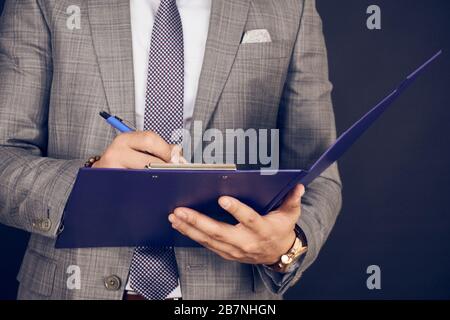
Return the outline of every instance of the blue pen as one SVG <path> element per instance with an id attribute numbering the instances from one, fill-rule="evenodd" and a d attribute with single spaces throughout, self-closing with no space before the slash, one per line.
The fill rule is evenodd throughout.
<path id="1" fill-rule="evenodd" d="M 127 126 L 123 121 L 123 120 L 116 116 L 113 116 L 108 113 L 104 111 L 101 111 L 99 114 L 112 126 L 116 129 L 123 133 L 128 132 L 135 131 L 135 130 Z"/>

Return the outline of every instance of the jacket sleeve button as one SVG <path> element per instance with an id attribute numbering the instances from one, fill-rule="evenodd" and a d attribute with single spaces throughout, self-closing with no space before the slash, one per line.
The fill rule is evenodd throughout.
<path id="1" fill-rule="evenodd" d="M 51 230 L 52 224 L 51 220 L 47 218 L 43 219 L 38 219 L 33 221 L 32 223 L 32 227 L 38 231 L 47 232 Z"/>
<path id="2" fill-rule="evenodd" d="M 112 276 L 105 277 L 104 280 L 104 285 L 106 289 L 112 291 L 116 291 L 120 289 L 121 287 L 121 279 L 116 275 L 110 275 Z"/>
<path id="3" fill-rule="evenodd" d="M 47 232 L 51 230 L 52 224 L 51 220 L 47 218 L 48 219 L 42 219 L 40 228 L 42 231 Z"/>

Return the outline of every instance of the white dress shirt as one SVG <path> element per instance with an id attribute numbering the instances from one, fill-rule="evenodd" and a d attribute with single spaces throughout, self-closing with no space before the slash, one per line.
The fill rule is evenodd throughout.
<path id="1" fill-rule="evenodd" d="M 211 7 L 211 0 L 176 0 L 183 26 L 185 65 L 184 90 L 184 124 L 185 128 L 189 128 L 193 113 L 194 107 L 201 70 L 203 64 L 204 54 L 208 31 Z M 156 13 L 160 4 L 160 0 L 130 0 L 134 69 L 135 91 L 136 119 L 137 129 L 143 130 L 145 107 L 145 97 L 147 86 L 147 80 L 150 43 L 152 30 Z"/>
<path id="2" fill-rule="evenodd" d="M 211 0 L 176 0 L 183 26 L 185 64 L 184 91 L 184 127 L 189 128 L 193 114 L 199 80 L 204 57 L 205 48 L 209 26 L 211 7 Z M 144 125 L 145 103 L 145 98 L 147 86 L 147 80 L 150 44 L 152 31 L 155 17 L 161 0 L 130 0 L 130 6 L 134 70 L 136 124 L 138 130 L 143 130 Z M 179 285 L 167 298 L 174 298 L 181 297 L 181 289 Z M 131 290 L 128 282 L 126 289 Z"/>

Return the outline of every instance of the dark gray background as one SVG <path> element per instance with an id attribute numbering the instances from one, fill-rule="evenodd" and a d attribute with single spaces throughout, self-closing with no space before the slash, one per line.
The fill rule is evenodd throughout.
<path id="1" fill-rule="evenodd" d="M 444 54 L 400 99 L 395 105 L 339 162 L 344 184 L 344 206 L 335 228 L 316 262 L 304 275 L 298 284 L 287 294 L 288 299 L 450 299 L 450 211 L 447 204 L 450 191 L 450 97 L 449 92 L 450 68 L 449 64 L 450 0 L 383 0 L 377 1 L 355 0 L 316 0 L 324 22 L 324 29 L 329 52 L 330 76 L 335 87 L 333 95 L 338 131 L 342 132 L 392 89 L 412 70 L 439 49 L 444 48 Z M 23 232 L 0 226 L 0 299 L 15 299 L 17 284 L 15 279 L 28 238 Z M 371 31 L 366 28 L 366 8 L 372 4 L 380 5 L 382 12 L 382 30 Z M 382 290 L 369 291 L 366 286 L 366 267 L 373 264 L 380 266 Z"/>

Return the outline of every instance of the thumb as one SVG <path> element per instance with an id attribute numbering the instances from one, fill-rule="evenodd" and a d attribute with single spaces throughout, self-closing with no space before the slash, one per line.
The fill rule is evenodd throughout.
<path id="1" fill-rule="evenodd" d="M 301 199 L 305 192 L 305 189 L 303 185 L 299 184 L 287 195 L 287 196 L 278 210 L 278 211 L 282 211 L 286 213 L 294 215 L 300 217 Z"/>
<path id="2" fill-rule="evenodd" d="M 170 163 L 177 164 L 187 164 L 187 160 L 183 157 L 183 150 L 181 146 L 177 145 L 173 145 L 172 147 L 171 145 L 171 158 Z"/>

